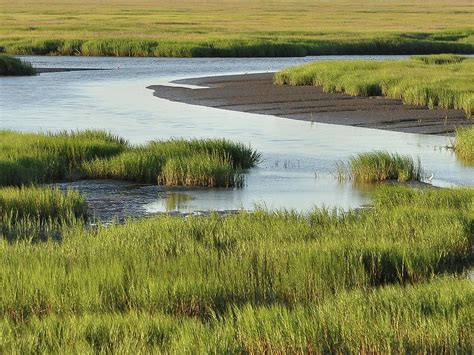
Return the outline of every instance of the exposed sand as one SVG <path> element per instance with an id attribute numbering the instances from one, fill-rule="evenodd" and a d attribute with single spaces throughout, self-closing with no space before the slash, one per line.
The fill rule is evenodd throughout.
<path id="1" fill-rule="evenodd" d="M 321 88 L 313 86 L 277 86 L 272 83 L 273 74 L 269 73 L 197 78 L 180 80 L 175 83 L 205 87 L 206 88 L 194 89 L 159 85 L 149 86 L 157 97 L 179 102 L 236 111 L 270 115 L 300 120 L 406 132 L 429 134 L 452 134 L 456 127 L 474 125 L 474 120 L 468 120 L 462 110 L 429 109 L 422 106 L 404 105 L 401 101 L 388 99 L 381 97 L 355 97 L 340 93 L 324 93 Z"/>

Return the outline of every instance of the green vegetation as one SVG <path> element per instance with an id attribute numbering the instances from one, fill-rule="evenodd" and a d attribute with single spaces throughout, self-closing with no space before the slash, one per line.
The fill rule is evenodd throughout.
<path id="1" fill-rule="evenodd" d="M 21 60 L 7 55 L 0 54 L 0 76 L 26 76 L 35 75 L 36 73 L 35 69 L 31 65 L 30 63 Z"/>
<path id="2" fill-rule="evenodd" d="M 338 164 L 338 177 L 341 179 L 351 179 L 358 182 L 376 182 L 388 180 L 396 180 L 400 182 L 404 182 L 412 180 L 421 180 L 423 174 L 420 162 L 416 163 L 410 156 L 404 156 L 381 151 L 362 153 L 351 158 L 347 164 L 342 162 Z"/>
<path id="3" fill-rule="evenodd" d="M 374 209 L 344 212 L 319 209 L 307 214 L 259 211 L 226 216 L 177 218 L 163 216 L 92 228 L 79 223 L 61 227 L 61 242 L 52 233 L 35 242 L 9 236 L 0 241 L 0 278 L 2 282 L 2 296 L 0 300 L 0 352 L 121 352 L 125 353 L 148 352 L 276 352 L 466 352 L 474 346 L 469 330 L 473 320 L 474 285 L 462 273 L 473 265 L 474 190 L 413 189 L 406 187 L 383 187 L 374 194 Z M 427 209 L 426 203 L 437 201 Z"/>
<path id="4" fill-rule="evenodd" d="M 304 0 L 276 1 L 186 0 L 176 1 L 86 0 L 79 4 L 56 0 L 44 0 L 33 2 L 29 0 L 18 0 L 14 2 L 3 1 L 1 14 L 0 45 L 4 52 L 18 54 L 38 54 L 183 57 L 234 56 L 290 56 L 348 54 L 417 54 L 440 53 L 474 53 L 474 33 L 472 23 L 472 9 L 469 0 L 453 0 L 449 1 L 429 0 L 423 2 L 423 6 L 406 0 L 383 1 L 375 0 L 338 0 L 319 2 Z"/>
<path id="5" fill-rule="evenodd" d="M 0 185 L 16 185 L 59 181 L 64 180 L 76 180 L 82 178 L 104 178 L 153 183 L 161 182 L 168 185 L 203 186 L 234 186 L 241 181 L 240 172 L 256 165 L 261 156 L 250 147 L 224 140 L 182 140 L 156 141 L 140 146 L 132 146 L 123 139 L 102 131 L 63 132 L 52 134 L 28 134 L 2 130 L 0 134 L 0 165 L 2 172 L 0 176 Z"/>
<path id="6" fill-rule="evenodd" d="M 74 190 L 70 190 L 65 193 L 57 189 L 53 189 L 45 187 L 37 187 L 32 186 L 28 187 L 0 187 L 0 220 L 3 222 L 10 221 L 15 222 L 22 219 L 38 219 L 39 221 L 54 220 L 61 220 L 73 216 L 76 218 L 86 218 L 87 206 L 85 200 L 81 194 Z"/>
<path id="7" fill-rule="evenodd" d="M 382 95 L 394 99 L 401 99 L 405 104 L 424 105 L 431 108 L 435 107 L 461 109 L 465 111 L 467 118 L 471 117 L 474 107 L 474 59 L 451 56 L 435 56 L 431 57 L 419 57 L 401 61 L 351 61 L 317 62 L 283 70 L 275 74 L 274 82 L 279 85 L 314 85 L 321 86 L 325 92 L 343 92 L 350 95 L 371 96 L 378 96 Z"/>
<path id="8" fill-rule="evenodd" d="M 456 134 L 454 148 L 456 153 L 463 159 L 470 162 L 474 162 L 474 127 L 469 127 L 465 128 L 461 128 L 456 130 Z"/>
<path id="9" fill-rule="evenodd" d="M 467 57 L 451 54 L 438 54 L 440 55 L 418 56 L 412 56 L 411 59 L 417 61 L 419 61 L 425 64 L 432 65 L 454 64 L 463 62 L 465 60 L 469 58 Z"/>

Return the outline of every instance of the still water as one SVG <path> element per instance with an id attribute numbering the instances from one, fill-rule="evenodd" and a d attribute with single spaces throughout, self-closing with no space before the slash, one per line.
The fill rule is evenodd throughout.
<path id="1" fill-rule="evenodd" d="M 156 98 L 146 86 L 168 83 L 173 80 L 201 76 L 274 71 L 285 67 L 315 60 L 326 60 L 364 58 L 378 59 L 382 58 L 397 59 L 402 57 L 392 56 L 289 58 L 193 59 L 66 57 L 24 57 L 38 67 L 73 68 L 99 68 L 105 70 L 47 73 L 34 77 L 0 78 L 0 127 L 23 131 L 47 131 L 91 128 L 104 129 L 120 135 L 135 143 L 142 143 L 154 139 L 165 139 L 173 137 L 222 137 L 250 144 L 264 155 L 262 163 L 246 175 L 246 187 L 239 189 L 153 189 L 137 186 L 132 189 L 124 187 L 123 201 L 133 200 L 143 212 L 179 211 L 184 212 L 219 210 L 252 209 L 256 206 L 305 211 L 317 206 L 357 207 L 369 201 L 367 190 L 348 183 L 339 183 L 334 175 L 337 162 L 357 153 L 376 149 L 407 154 L 420 159 L 427 174 L 434 176 L 432 183 L 438 186 L 455 186 L 474 185 L 474 168 L 463 165 L 446 146 L 452 143 L 452 138 L 448 137 L 401 133 L 296 121 L 277 117 L 235 112 L 178 103 Z M 120 186 L 107 190 L 108 183 L 104 183 L 101 194 L 120 194 Z"/>

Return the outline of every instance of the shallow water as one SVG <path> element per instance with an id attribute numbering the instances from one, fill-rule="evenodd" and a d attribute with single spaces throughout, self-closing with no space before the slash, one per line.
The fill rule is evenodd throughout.
<path id="1" fill-rule="evenodd" d="M 235 112 L 171 102 L 153 97 L 153 92 L 145 87 L 188 77 L 269 71 L 274 71 L 284 67 L 314 60 L 328 60 L 354 57 L 223 59 L 95 58 L 81 57 L 25 57 L 38 67 L 67 67 L 102 68 L 111 70 L 49 73 L 33 77 L 0 79 L 1 127 L 24 131 L 42 131 L 91 128 L 105 129 L 125 137 L 134 143 L 142 143 L 148 140 L 175 137 L 223 137 L 248 143 L 263 153 L 264 160 L 259 167 L 250 171 L 246 177 L 246 186 L 241 189 L 190 189 L 167 190 L 144 197 L 143 190 L 136 195 L 122 195 L 124 203 L 133 200 L 134 207 L 147 212 L 251 209 L 256 205 L 271 208 L 284 208 L 304 211 L 316 206 L 358 207 L 369 201 L 367 189 L 355 187 L 350 183 L 339 183 L 334 176 L 336 163 L 357 153 L 379 149 L 411 155 L 420 159 L 428 175 L 433 174 L 432 184 L 439 186 L 474 185 L 474 168 L 463 165 L 450 150 L 443 148 L 452 143 L 452 138 L 403 133 L 303 122 L 268 116 Z M 95 190 L 83 182 L 73 185 L 93 196 Z M 117 192 L 115 188 L 100 188 L 102 196 L 112 196 Z M 401 57 L 369 57 L 397 59 Z"/>

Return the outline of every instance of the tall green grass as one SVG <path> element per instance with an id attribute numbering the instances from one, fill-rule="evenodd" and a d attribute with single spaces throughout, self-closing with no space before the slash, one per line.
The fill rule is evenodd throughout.
<path id="1" fill-rule="evenodd" d="M 334 38 L 309 39 L 304 37 L 281 40 L 276 38 L 266 39 L 254 39 L 246 37 L 234 39 L 211 39 L 204 41 L 187 41 L 178 39 L 173 41 L 159 41 L 147 39 L 113 38 L 107 38 L 83 40 L 73 39 L 46 39 L 34 40 L 26 39 L 0 42 L 5 53 L 20 55 L 72 55 L 95 56 L 146 57 L 273 57 L 299 57 L 311 55 L 330 55 L 423 54 L 452 52 L 450 53 L 474 53 L 474 45 L 470 43 L 429 39 L 388 34 L 383 36 L 363 38 Z"/>
<path id="2" fill-rule="evenodd" d="M 469 127 L 467 128 L 460 128 L 456 130 L 455 142 L 454 147 L 456 153 L 463 159 L 470 162 L 474 162 L 474 127 Z"/>
<path id="3" fill-rule="evenodd" d="M 0 217 L 3 223 L 7 219 L 14 221 L 21 219 L 37 219 L 41 221 L 50 219 L 55 220 L 64 219 L 72 215 L 78 218 L 85 218 L 87 213 L 87 206 L 84 197 L 78 192 L 74 190 L 70 190 L 63 192 L 58 189 L 53 189 L 46 187 L 23 186 L 21 187 L 0 187 Z"/>
<path id="4" fill-rule="evenodd" d="M 36 241 L 43 241 L 52 238 L 56 240 L 61 238 L 63 228 L 75 225 L 82 225 L 87 218 L 87 204 L 84 197 L 77 191 L 71 190 L 64 192 L 57 189 L 46 187 L 23 186 L 19 187 L 0 187 L 0 229 L 3 237 L 10 242 L 21 240 Z"/>
<path id="5" fill-rule="evenodd" d="M 0 131 L 0 166 L 2 170 L 0 174 L 0 185 L 16 185 L 86 178 L 115 179 L 151 183 L 155 183 L 159 180 L 165 184 L 175 185 L 183 183 L 190 187 L 191 182 L 196 186 L 235 186 L 240 181 L 240 172 L 256 165 L 260 159 L 260 154 L 248 146 L 220 139 L 154 141 L 140 146 L 132 146 L 123 139 L 101 131 L 64 132 L 53 134 L 25 134 L 9 131 Z M 182 176 L 178 180 L 171 178 L 172 174 Z"/>
<path id="6" fill-rule="evenodd" d="M 78 223 L 61 229 L 61 242 L 50 236 L 40 243 L 10 239 L 0 240 L 0 278 L 2 282 L 2 296 L 0 300 L 0 351 L 41 352 L 184 352 L 355 352 L 359 351 L 390 352 L 463 351 L 472 348 L 473 340 L 468 330 L 472 319 L 473 286 L 461 273 L 473 266 L 473 230 L 472 189 L 448 190 L 414 190 L 387 187 L 376 192 L 374 209 L 347 212 L 318 209 L 308 214 L 259 211 L 226 216 L 175 218 L 166 215 L 90 229 Z M 437 202 L 430 209 L 425 206 L 430 200 Z M 459 276 L 441 276 L 452 272 Z"/>
<path id="7" fill-rule="evenodd" d="M 0 76 L 26 76 L 35 75 L 36 73 L 35 69 L 32 67 L 31 63 L 23 61 L 19 59 L 6 55 L 0 53 Z"/>
<path id="8" fill-rule="evenodd" d="M 469 331 L 473 318 L 471 310 L 474 293 L 472 282 L 444 276 L 430 283 L 405 287 L 384 287 L 370 292 L 356 291 L 342 293 L 338 296 L 308 307 L 298 306 L 290 309 L 279 305 L 231 307 L 224 315 L 202 322 L 194 318 L 180 318 L 160 313 L 151 314 L 135 312 L 35 316 L 27 322 L 18 322 L 4 317 L 0 322 L 0 332 L 2 339 L 0 350 L 5 353 L 119 353 L 123 354 L 150 353 L 364 353 L 432 352 L 437 353 L 469 353 L 474 344 Z"/>
<path id="9" fill-rule="evenodd" d="M 371 96 L 386 96 L 393 99 L 401 99 L 405 104 L 423 105 L 431 108 L 438 107 L 447 109 L 451 108 L 464 110 L 468 119 L 474 110 L 474 59 L 451 56 L 436 56 L 432 57 L 418 57 L 414 59 L 399 61 L 351 61 L 317 62 L 283 70 L 275 74 L 274 82 L 279 85 L 312 85 L 321 86 L 325 92 L 343 92 L 350 95 Z"/>
<path id="10" fill-rule="evenodd" d="M 373 151 L 375 152 L 362 153 L 355 156 L 351 157 L 347 163 L 341 162 L 338 165 L 338 177 L 341 179 L 351 179 L 360 182 L 375 182 L 389 180 L 395 180 L 401 182 L 413 180 L 417 181 L 422 179 L 423 173 L 420 162 L 415 162 L 412 157 L 380 151 Z"/>
<path id="11" fill-rule="evenodd" d="M 128 148 L 128 143 L 123 139 L 101 131 L 88 130 L 79 132 L 63 132 L 47 134 L 21 133 L 5 130 L 0 130 L 0 185 L 17 185 L 57 181 L 67 179 L 73 179 L 81 175 L 80 169 L 83 162 L 99 157 L 107 157 L 115 155 Z"/>
<path id="12" fill-rule="evenodd" d="M 236 173 L 231 160 L 227 157 L 221 157 L 217 155 L 202 154 L 183 157 L 171 158 L 167 160 L 160 175 L 158 177 L 158 183 L 168 186 L 191 186 L 214 187 L 241 187 L 243 183 L 242 176 Z"/>

